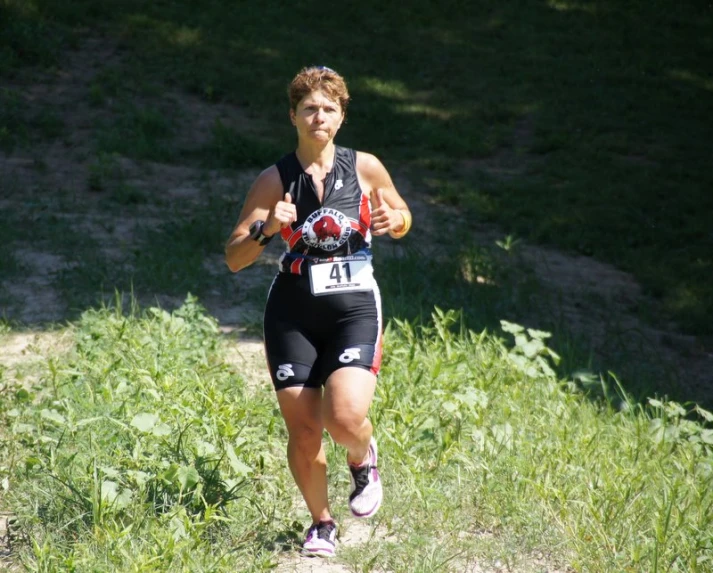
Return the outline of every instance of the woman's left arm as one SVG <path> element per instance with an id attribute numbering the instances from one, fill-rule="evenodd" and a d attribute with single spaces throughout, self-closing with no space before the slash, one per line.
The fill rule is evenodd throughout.
<path id="1" fill-rule="evenodd" d="M 372 210 L 371 214 L 372 222 L 372 234 L 378 236 L 388 233 L 394 238 L 401 238 L 410 230 L 412 217 L 407 204 L 397 191 L 387 170 L 378 158 L 371 154 L 357 151 L 357 172 L 360 184 L 363 190 L 369 194 Z"/>

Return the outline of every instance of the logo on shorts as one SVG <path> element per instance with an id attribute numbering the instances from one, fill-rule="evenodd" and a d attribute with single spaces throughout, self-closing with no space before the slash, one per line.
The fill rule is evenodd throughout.
<path id="1" fill-rule="evenodd" d="M 342 179 L 337 179 L 334 186 L 334 189 L 337 190 L 341 189 L 343 187 L 343 183 Z"/>
<path id="2" fill-rule="evenodd" d="M 303 225 L 303 238 L 307 245 L 329 251 L 335 250 L 344 244 L 347 240 L 351 232 L 351 224 L 348 218 L 344 214 L 337 210 L 328 208 L 323 208 L 312 213 L 305 221 Z"/>
<path id="3" fill-rule="evenodd" d="M 281 381 L 284 381 L 291 377 L 295 375 L 292 364 L 280 364 L 276 372 L 276 378 Z"/>
<path id="4" fill-rule="evenodd" d="M 343 363 L 350 363 L 355 360 L 360 360 L 360 348 L 347 348 L 339 357 L 339 361 Z"/>

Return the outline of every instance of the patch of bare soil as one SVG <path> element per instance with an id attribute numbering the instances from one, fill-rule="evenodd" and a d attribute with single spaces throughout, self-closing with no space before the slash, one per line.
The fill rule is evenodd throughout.
<path id="1" fill-rule="evenodd" d="M 682 402 L 695 402 L 701 404 L 713 404 L 713 348 L 706 348 L 703 342 L 695 337 L 677 332 L 674 326 L 643 319 L 641 314 L 656 308 L 656 302 L 644 296 L 639 285 L 631 275 L 612 266 L 586 257 L 569 255 L 550 249 L 528 245 L 522 249 L 521 257 L 534 272 L 537 279 L 551 294 L 552 308 L 560 320 L 582 341 L 588 343 L 591 353 L 605 364 L 607 357 L 628 357 L 633 363 L 632 368 L 647 374 L 652 378 L 651 387 L 669 390 L 667 398 Z"/>
<path id="2" fill-rule="evenodd" d="M 0 153 L 0 210 L 10 212 L 48 209 L 100 244 L 103 258 L 120 263 L 123 251 L 139 248 L 135 230 L 162 222 L 162 209 L 151 205 L 134 211 L 128 219 L 120 210 L 106 209 L 102 204 L 103 193 L 92 190 L 92 126 L 106 118 L 107 110 L 90 106 L 86 95 L 99 72 L 122 61 L 116 47 L 98 39 L 67 55 L 61 71 L 9 87 L 21 90 L 27 105 L 53 106 L 69 128 L 62 141 L 34 145 L 31 151 L 17 150 L 9 155 Z M 699 341 L 670 329 L 651 326 L 638 315 L 644 303 L 651 309 L 632 277 L 608 265 L 596 261 L 526 244 L 518 250 L 521 263 L 532 269 L 537 281 L 546 287 L 568 327 L 598 355 L 641 349 L 633 360 L 658 361 L 660 368 L 677 376 L 688 399 L 710 403 L 713 390 L 713 351 L 702 348 Z M 68 310 L 56 284 L 58 275 L 75 264 L 60 254 L 43 252 L 26 240 L 13 243 L 15 256 L 25 271 L 9 280 L 0 277 L 0 288 L 9 304 L 0 314 L 27 325 L 64 321 Z M 168 200 L 200 206 L 211 196 L 231 196 L 238 189 L 245 190 L 257 173 L 250 170 L 239 173 L 137 161 L 119 156 L 111 168 L 131 188 Z M 241 294 L 232 297 L 215 290 L 201 301 L 234 340 L 228 358 L 257 383 L 268 383 L 261 344 L 245 325 L 259 323 L 264 299 Z M 171 93 L 164 97 L 183 112 L 178 142 L 205 140 L 216 118 L 235 126 L 247 125 L 240 109 L 225 105 L 212 105 L 185 94 Z M 54 336 L 40 331 L 8 334 L 1 338 L 0 364 L 12 370 L 63 344 Z M 397 185 L 414 212 L 414 224 L 421 233 L 434 238 L 437 234 L 431 226 L 440 210 L 405 174 L 396 178 Z M 237 293 L 266 287 L 275 271 L 279 245 L 271 244 L 258 263 L 233 277 Z M 505 178 L 521 168 L 522 157 L 512 152 L 466 168 L 487 168 Z M 278 571 L 346 571 L 345 566 L 289 556 L 280 565 Z M 366 543 L 371 534 L 381 538 L 382 532 L 361 524 L 348 522 L 341 543 L 354 546 Z M 205 258 L 203 271 L 218 278 L 229 272 L 219 253 Z M 476 235 L 483 245 L 490 246 L 502 235 L 491 229 L 476 229 Z M 400 256 L 402 246 L 387 238 L 386 256 Z M 175 307 L 181 300 L 153 292 L 155 300 Z M 528 138 L 528 125 L 518 126 L 519 137 Z M 459 218 L 459 213 L 452 209 L 448 216 Z M 538 570 L 553 570 L 543 562 Z M 486 573 L 474 566 L 473 572 Z M 232 219 L 237 213 L 225 214 Z"/>
<path id="3" fill-rule="evenodd" d="M 46 356 L 63 352 L 69 349 L 71 345 L 70 337 L 68 332 L 27 331 L 23 332 L 10 332 L 4 335 L 0 335 L 0 363 L 7 368 L 23 364 L 42 362 Z"/>
<path id="4" fill-rule="evenodd" d="M 19 570 L 17 566 L 13 563 L 12 556 L 12 545 L 10 541 L 10 531 L 9 522 L 12 518 L 12 515 L 4 512 L 0 512 L 0 570 L 5 571 L 10 571 Z"/>
<path id="5" fill-rule="evenodd" d="M 631 274 L 589 257 L 569 254 L 541 246 L 521 244 L 514 249 L 514 260 L 520 272 L 531 273 L 546 295 L 523 321 L 534 320 L 534 328 L 545 313 L 549 323 L 560 323 L 579 344 L 587 347 L 593 359 L 600 365 L 627 360 L 630 364 L 625 373 L 650 379 L 647 384 L 658 396 L 684 403 L 693 402 L 713 407 L 713 341 L 683 334 L 665 320 L 657 302 L 643 294 L 640 286 Z M 463 162 L 461 169 L 466 173 L 478 170 L 498 179 L 505 180 L 521 175 L 539 159 L 524 152 L 532 146 L 534 128 L 526 116 L 514 126 L 509 145 L 491 157 Z M 496 228 L 479 228 L 474 231 L 482 245 L 492 245 L 503 236 Z M 639 163 L 645 159 L 634 156 L 626 156 L 625 161 Z M 457 211 L 451 209 L 451 216 L 457 217 Z"/>

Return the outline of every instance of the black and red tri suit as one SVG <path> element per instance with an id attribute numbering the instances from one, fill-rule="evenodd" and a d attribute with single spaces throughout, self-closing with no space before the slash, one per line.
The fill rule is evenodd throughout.
<path id="1" fill-rule="evenodd" d="M 371 264 L 371 211 L 368 196 L 360 189 L 356 168 L 356 151 L 336 145 L 334 165 L 325 178 L 323 201 L 319 201 L 311 175 L 306 174 L 293 151 L 276 162 L 285 193 L 289 192 L 296 207 L 297 217 L 295 222 L 280 232 L 287 248 L 279 260 L 279 270 L 269 291 L 264 317 L 264 335 L 266 354 L 272 380 L 277 390 L 291 386 L 320 387 L 336 369 L 348 366 L 363 368 L 378 375 L 381 359 L 382 331 L 381 299 L 378 287 L 373 278 Z"/>

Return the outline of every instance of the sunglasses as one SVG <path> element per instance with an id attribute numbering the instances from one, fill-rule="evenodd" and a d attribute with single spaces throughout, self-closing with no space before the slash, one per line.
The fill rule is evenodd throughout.
<path id="1" fill-rule="evenodd" d="M 333 73 L 337 73 L 335 70 L 326 66 L 310 66 L 310 69 L 313 69 L 319 71 L 323 71 Z"/>

